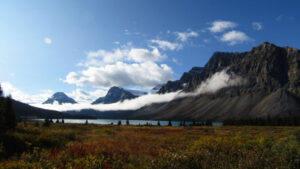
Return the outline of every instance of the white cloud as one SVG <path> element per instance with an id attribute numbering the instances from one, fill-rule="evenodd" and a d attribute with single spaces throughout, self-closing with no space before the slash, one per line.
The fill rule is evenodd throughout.
<path id="1" fill-rule="evenodd" d="M 122 48 L 113 49 L 113 51 L 107 51 L 102 49 L 95 51 L 91 51 L 87 53 L 87 59 L 83 62 L 81 62 L 77 65 L 86 67 L 95 66 L 103 66 L 110 63 L 115 63 L 119 61 L 144 62 L 150 61 L 154 62 L 161 61 L 167 58 L 167 56 L 163 54 L 161 54 L 159 50 L 153 46 L 152 50 L 143 48 L 134 48 L 130 46 L 125 46 Z"/>
<path id="2" fill-rule="evenodd" d="M 152 39 L 154 40 L 150 40 L 150 42 L 158 45 L 158 47 L 164 50 L 177 50 L 182 49 L 182 44 L 169 42 L 169 41 L 160 40 L 156 40 Z"/>
<path id="3" fill-rule="evenodd" d="M 248 37 L 245 33 L 238 31 L 233 30 L 233 31 L 228 32 L 223 34 L 221 38 L 219 39 L 224 42 L 228 42 L 230 46 L 231 45 L 234 45 L 239 43 L 243 43 L 243 42 L 251 40 L 252 39 Z"/>
<path id="4" fill-rule="evenodd" d="M 162 55 L 157 48 L 153 48 L 152 51 L 148 50 L 149 49 L 139 48 L 133 48 L 129 51 L 128 55 L 128 59 L 136 62 L 140 62 L 155 61 L 153 62 L 161 61 L 167 58 L 167 56 L 166 55 Z"/>
<path id="5" fill-rule="evenodd" d="M 183 42 L 187 41 L 189 38 L 194 37 L 198 37 L 199 35 L 197 32 L 189 30 L 190 31 L 182 32 L 175 32 L 176 36 L 177 34 L 177 39 L 178 39 Z"/>
<path id="6" fill-rule="evenodd" d="M 128 51 L 123 49 L 121 49 L 117 48 L 119 49 L 114 49 L 112 52 L 100 49 L 101 50 L 96 51 L 92 51 L 88 52 L 87 57 L 88 58 L 86 62 L 82 65 L 89 66 L 97 66 L 102 65 L 106 63 L 113 63 L 120 60 L 124 59 L 125 55 L 127 55 Z"/>
<path id="7" fill-rule="evenodd" d="M 222 32 L 228 29 L 236 27 L 237 25 L 236 23 L 229 21 L 224 21 L 218 20 L 220 21 L 214 21 L 211 25 L 211 27 L 207 28 L 211 31 L 209 32 L 215 33 Z"/>
<path id="8" fill-rule="evenodd" d="M 53 92 L 50 90 L 42 91 L 41 94 L 38 94 L 32 95 L 25 93 L 19 89 L 13 86 L 11 83 L 7 82 L 2 82 L 1 85 L 5 94 L 7 95 L 11 95 L 13 99 L 26 103 L 31 104 L 36 104 L 44 102 L 45 100 L 51 96 Z"/>
<path id="9" fill-rule="evenodd" d="M 52 42 L 52 40 L 50 38 L 46 37 L 45 39 L 44 37 L 44 42 L 47 44 L 51 44 Z"/>
<path id="10" fill-rule="evenodd" d="M 258 22 L 253 22 L 252 24 L 252 28 L 257 31 L 261 30 L 263 28 L 262 23 Z"/>
<path id="11" fill-rule="evenodd" d="M 73 98 L 77 101 L 75 102 L 82 103 L 90 103 L 96 99 L 100 97 L 102 97 L 106 95 L 107 91 L 108 90 L 102 89 L 96 89 L 98 90 L 88 92 L 83 90 L 83 89 L 78 88 L 76 89 L 70 93 L 67 93 L 68 96 Z"/>
<path id="12" fill-rule="evenodd" d="M 166 55 L 161 53 L 157 47 L 151 47 L 151 49 L 145 48 L 137 48 L 133 47 L 132 43 L 129 43 L 116 49 L 109 51 L 101 49 L 96 51 L 91 51 L 87 53 L 87 56 L 85 61 L 79 63 L 80 66 L 85 66 L 86 68 L 79 72 L 72 72 L 68 73 L 66 77 L 63 81 L 70 84 L 74 84 L 81 87 L 86 86 L 94 87 L 99 88 L 108 88 L 112 86 L 120 86 L 124 87 L 131 86 L 138 86 L 146 88 L 150 88 L 160 83 L 163 83 L 171 79 L 172 79 L 173 72 L 172 68 L 165 64 L 157 64 L 157 62 L 161 62 L 168 57 Z"/>
<path id="13" fill-rule="evenodd" d="M 198 95 L 198 94 L 209 93 L 213 93 L 223 88 L 231 86 L 238 86 L 247 83 L 247 81 L 239 76 L 238 76 L 233 73 L 229 74 L 226 69 L 219 72 L 217 72 L 200 84 L 197 89 L 195 93 Z"/>
<path id="14" fill-rule="evenodd" d="M 136 86 L 141 86 L 146 88 L 150 88 L 158 84 L 163 83 L 172 78 L 173 71 L 170 67 L 165 64 L 158 65 L 155 63 L 150 61 L 138 63 L 125 63 L 120 61 L 113 64 L 97 67 L 89 67 L 85 70 L 84 70 L 79 74 L 75 72 L 71 72 L 66 76 L 65 82 L 79 86 L 90 86 L 98 88 L 107 88 L 113 86 L 127 86 L 131 85 Z"/>
<path id="15" fill-rule="evenodd" d="M 135 110 L 147 105 L 151 104 L 156 103 L 168 102 L 178 98 L 193 96 L 206 93 L 213 93 L 225 87 L 233 86 L 242 85 L 246 83 L 246 81 L 240 77 L 234 74 L 230 74 L 225 70 L 213 74 L 210 78 L 209 78 L 203 82 L 198 87 L 195 92 L 187 93 L 181 92 L 181 91 L 163 94 L 149 94 L 133 99 L 115 103 L 111 104 L 105 104 L 91 105 L 86 103 L 84 104 L 74 104 L 52 105 L 45 105 L 37 104 L 33 106 L 35 106 L 44 108 L 49 109 L 63 111 L 74 110 L 89 109 L 93 109 L 101 111 L 120 110 Z"/>

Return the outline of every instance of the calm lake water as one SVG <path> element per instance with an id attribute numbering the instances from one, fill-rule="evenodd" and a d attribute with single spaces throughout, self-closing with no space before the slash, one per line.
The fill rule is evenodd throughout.
<path id="1" fill-rule="evenodd" d="M 112 124 L 117 125 L 119 120 L 117 119 L 92 119 L 88 120 L 88 123 L 93 124 L 109 124 L 114 123 Z M 157 125 L 158 121 L 154 120 L 129 120 L 130 125 L 144 125 L 148 124 L 153 125 Z M 67 123 L 72 123 L 83 124 L 87 121 L 84 119 L 64 119 L 64 122 Z M 172 122 L 172 126 L 180 126 L 181 121 L 170 121 Z M 221 122 L 212 122 L 213 126 L 223 126 L 223 123 Z M 166 126 L 168 125 L 168 121 L 160 121 L 160 125 L 162 126 Z M 30 119 L 30 121 L 39 121 L 43 122 L 45 120 L 43 119 Z M 122 125 L 124 125 L 126 124 L 126 120 L 122 120 L 120 119 L 122 123 Z M 187 126 L 193 123 L 189 121 L 187 121 L 185 122 Z M 54 122 L 56 122 L 56 119 L 53 119 Z M 61 122 L 61 119 L 59 119 L 59 122 Z"/>

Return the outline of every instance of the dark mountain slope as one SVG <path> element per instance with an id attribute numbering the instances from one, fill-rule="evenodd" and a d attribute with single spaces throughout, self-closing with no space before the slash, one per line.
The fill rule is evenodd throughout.
<path id="1" fill-rule="evenodd" d="M 94 118 L 93 116 L 81 115 L 71 115 L 67 113 L 64 113 L 56 111 L 48 110 L 35 107 L 29 105 L 15 100 L 13 100 L 13 106 L 17 117 L 20 118 L 81 118 L 85 119 L 90 118 Z"/>

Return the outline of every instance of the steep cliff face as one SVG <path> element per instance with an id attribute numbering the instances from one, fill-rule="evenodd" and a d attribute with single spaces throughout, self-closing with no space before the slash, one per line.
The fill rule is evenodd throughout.
<path id="1" fill-rule="evenodd" d="M 273 92 L 280 88 L 285 88 L 290 92 L 300 96 L 300 53 L 297 49 L 289 47 L 282 48 L 266 42 L 256 47 L 254 47 L 251 51 L 242 53 L 223 53 L 219 52 L 215 53 L 206 65 L 202 73 L 195 76 L 189 81 L 184 89 L 186 91 L 191 91 L 195 90 L 202 81 L 210 76 L 216 72 L 227 68 L 228 72 L 232 72 L 248 80 L 247 85 L 239 88 L 242 93 L 248 93 L 262 91 Z"/>
<path id="2" fill-rule="evenodd" d="M 266 42 L 247 52 L 239 53 L 232 53 L 216 52 L 211 58 L 200 73 L 193 76 L 186 84 L 182 90 L 186 92 L 192 92 L 196 90 L 202 82 L 206 80 L 218 71 L 225 70 L 229 73 L 233 73 L 241 77 L 247 81 L 244 85 L 232 87 L 227 87 L 222 89 L 217 92 L 182 98 L 174 100 L 168 103 L 157 104 L 144 107 L 136 112 L 133 116 L 137 118 L 168 119 L 175 119 L 180 120 L 184 119 L 191 120 L 203 120 L 207 119 L 218 120 L 223 120 L 229 118 L 252 118 L 272 116 L 300 116 L 300 51 L 294 48 L 288 47 L 279 47 Z"/>
<path id="3" fill-rule="evenodd" d="M 162 94 L 163 93 L 175 92 L 176 91 L 181 90 L 185 87 L 186 83 L 187 83 L 196 75 L 200 74 L 203 70 L 205 68 L 199 67 L 193 67 L 190 71 L 186 72 L 184 72 L 180 79 L 175 81 L 168 81 L 166 84 L 162 85 L 158 92 L 158 93 Z"/>

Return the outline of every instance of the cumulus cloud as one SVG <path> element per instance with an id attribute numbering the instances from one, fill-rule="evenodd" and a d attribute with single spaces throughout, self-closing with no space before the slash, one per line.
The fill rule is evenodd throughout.
<path id="1" fill-rule="evenodd" d="M 183 42 L 187 41 L 189 38 L 194 37 L 198 37 L 199 35 L 197 32 L 189 30 L 190 31 L 182 32 L 175 32 L 175 35 L 178 37 L 176 38 Z"/>
<path id="2" fill-rule="evenodd" d="M 240 43 L 247 42 L 245 41 L 249 41 L 252 39 L 250 38 L 243 32 L 233 30 L 233 31 L 228 32 L 222 35 L 222 37 L 220 39 L 221 41 L 229 43 L 229 45 L 234 45 Z"/>
<path id="3" fill-rule="evenodd" d="M 83 62 L 81 62 L 77 65 L 86 67 L 95 66 L 103 66 L 107 64 L 114 63 L 121 61 L 145 62 L 149 61 L 156 62 L 161 61 L 167 58 L 167 56 L 163 54 L 161 54 L 159 50 L 153 46 L 152 50 L 144 48 L 134 48 L 132 47 L 128 49 L 127 46 L 123 48 L 120 48 L 114 49 L 111 51 L 107 51 L 102 49 L 95 51 L 91 51 L 87 53 L 87 59 Z"/>
<path id="4" fill-rule="evenodd" d="M 108 90 L 102 89 L 98 89 L 94 91 L 85 91 L 82 89 L 78 88 L 69 93 L 66 94 L 70 97 L 71 97 L 77 101 L 75 102 L 82 103 L 90 103 L 96 99 L 100 97 L 102 97 L 106 95 L 107 91 Z"/>
<path id="5" fill-rule="evenodd" d="M 261 30 L 263 28 L 262 23 L 258 22 L 253 22 L 252 24 L 252 28 L 257 31 Z"/>
<path id="6" fill-rule="evenodd" d="M 155 103 L 159 103 L 168 102 L 178 98 L 193 96 L 208 93 L 213 93 L 225 87 L 233 86 L 242 85 L 246 83 L 245 79 L 242 78 L 232 73 L 227 73 L 227 69 L 222 71 L 218 72 L 213 75 L 209 78 L 200 84 L 198 88 L 193 92 L 189 93 L 185 93 L 180 91 L 170 93 L 162 94 L 152 94 L 150 93 L 131 100 L 124 100 L 126 101 L 110 104 L 105 104 L 91 105 L 86 103 L 84 104 L 79 104 L 47 105 L 35 104 L 34 106 L 40 107 L 48 109 L 63 111 L 75 110 L 88 109 L 93 109 L 101 111 L 120 110 L 135 110 L 147 105 Z"/>
<path id="7" fill-rule="evenodd" d="M 208 28 L 210 32 L 215 33 L 222 32 L 228 29 L 236 27 L 237 25 L 236 23 L 229 21 L 224 21 L 218 20 L 220 21 L 216 21 L 212 22 L 211 27 Z"/>
<path id="8" fill-rule="evenodd" d="M 64 81 L 70 84 L 75 84 L 78 86 L 90 86 L 98 88 L 107 88 L 113 86 L 127 86 L 131 85 L 136 86 L 141 86 L 146 88 L 150 88 L 158 84 L 163 83 L 168 80 L 172 78 L 173 71 L 168 65 L 164 64 L 159 65 L 151 61 L 138 63 L 125 63 L 118 61 L 120 62 L 99 67 L 89 67 L 85 70 L 84 70 L 79 74 L 75 72 L 70 72 Z"/>
<path id="9" fill-rule="evenodd" d="M 22 91 L 11 84 L 12 83 L 6 82 L 2 82 L 1 85 L 5 94 L 7 95 L 11 95 L 13 99 L 26 103 L 31 104 L 35 104 L 44 102 L 44 101 L 52 95 L 53 91 L 49 90 L 43 91 L 39 94 L 33 95 L 31 95 Z"/>
<path id="10" fill-rule="evenodd" d="M 100 88 L 108 88 L 112 86 L 120 86 L 124 87 L 129 86 L 139 86 L 145 88 L 150 88 L 158 84 L 163 83 L 171 79 L 172 79 L 173 72 L 172 68 L 165 64 L 161 64 L 157 63 L 166 59 L 167 55 L 161 53 L 157 47 L 145 48 L 135 48 L 131 43 L 116 49 L 109 51 L 101 49 L 96 51 L 91 51 L 87 53 L 86 59 L 78 64 L 87 68 L 78 72 L 72 72 L 68 73 L 66 77 L 63 81 L 70 84 L 74 84 L 81 87 L 86 86 Z"/>
<path id="11" fill-rule="evenodd" d="M 167 58 L 167 56 L 160 53 L 158 49 L 157 48 L 153 48 L 152 51 L 147 49 L 141 48 L 131 48 L 128 54 L 128 59 L 132 61 L 141 62 L 145 62 L 150 61 L 154 62 L 161 61 Z"/>
<path id="12" fill-rule="evenodd" d="M 182 49 L 182 44 L 169 42 L 169 41 L 160 40 L 156 40 L 152 39 L 154 40 L 150 40 L 150 42 L 158 45 L 158 47 L 164 50 L 177 50 Z"/>
<path id="13" fill-rule="evenodd" d="M 52 40 L 50 38 L 46 37 L 45 39 L 44 37 L 44 42 L 47 44 L 51 44 L 52 42 Z"/>
<path id="14" fill-rule="evenodd" d="M 80 61 L 79 66 L 87 66 L 85 67 L 94 66 L 101 66 L 107 63 L 113 63 L 118 61 L 123 60 L 128 53 L 128 50 L 124 49 L 116 48 L 118 49 L 113 49 L 112 51 L 108 51 L 101 49 L 100 49 L 96 51 L 91 51 L 87 53 L 87 59 L 83 62 L 81 62 Z"/>

